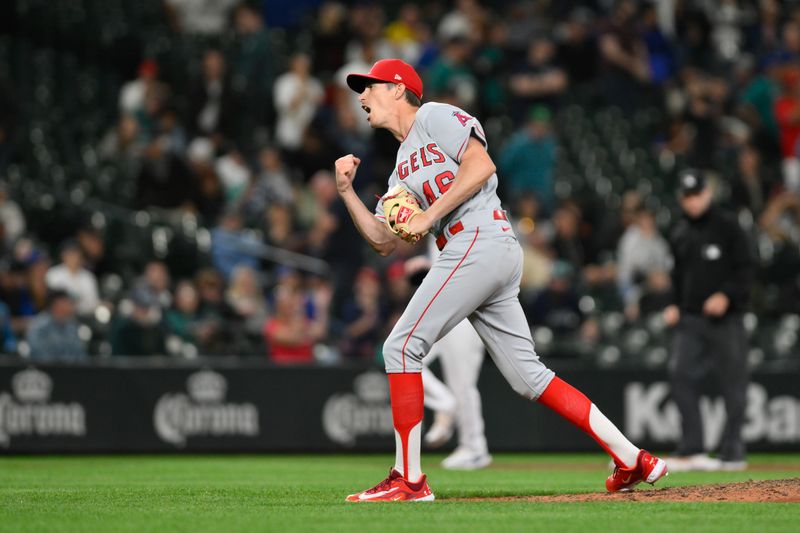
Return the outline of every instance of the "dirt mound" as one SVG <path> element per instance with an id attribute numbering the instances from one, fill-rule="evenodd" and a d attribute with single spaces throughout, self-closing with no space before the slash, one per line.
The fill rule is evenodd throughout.
<path id="1" fill-rule="evenodd" d="M 603 493 L 571 494 L 548 496 L 538 496 L 483 498 L 457 498 L 449 501 L 502 501 L 514 502 L 525 501 L 537 503 L 564 502 L 605 502 L 624 501 L 647 502 L 667 501 L 672 502 L 759 502 L 800 503 L 800 478 L 760 481 L 751 481 L 735 483 L 692 486 L 669 487 L 660 489 L 639 490 L 628 493 L 617 493 L 613 494 Z"/>

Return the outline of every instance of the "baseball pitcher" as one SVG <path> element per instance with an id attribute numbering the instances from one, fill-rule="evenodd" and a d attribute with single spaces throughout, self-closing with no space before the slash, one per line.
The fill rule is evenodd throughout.
<path id="1" fill-rule="evenodd" d="M 422 360 L 434 343 L 465 318 L 471 322 L 498 368 L 518 394 L 547 406 L 586 432 L 612 457 L 617 467 L 605 482 L 608 492 L 630 490 L 642 482 L 653 483 L 666 474 L 666 462 L 633 445 L 586 396 L 559 378 L 541 362 L 535 351 L 528 324 L 517 297 L 521 275 L 522 251 L 496 193 L 498 182 L 495 166 L 488 153 L 485 132 L 477 119 L 455 106 L 432 102 L 421 105 L 423 83 L 411 66 L 395 58 L 377 61 L 367 74 L 349 74 L 347 85 L 358 93 L 368 122 L 374 128 L 386 128 L 400 142 L 395 167 L 389 179 L 389 190 L 372 214 L 351 187 L 361 159 L 349 153 L 335 162 L 337 188 L 363 238 L 381 255 L 391 254 L 400 238 L 413 242 L 433 231 L 441 252 L 385 342 L 383 352 L 389 383 L 396 442 L 396 460 L 386 479 L 371 488 L 347 497 L 350 502 L 435 500 L 420 464 L 420 436 L 423 407 Z"/>

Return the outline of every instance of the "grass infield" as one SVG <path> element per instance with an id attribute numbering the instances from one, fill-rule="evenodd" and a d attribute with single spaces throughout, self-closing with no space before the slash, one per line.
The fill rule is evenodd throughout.
<path id="1" fill-rule="evenodd" d="M 423 463 L 438 501 L 431 503 L 405 504 L 348 504 L 342 500 L 347 494 L 374 485 L 385 476 L 394 457 L 386 455 L 351 456 L 289 455 L 249 456 L 140 456 L 0 457 L 0 531 L 227 531 L 356 531 L 458 531 L 651 531 L 799 531 L 800 503 L 690 503 L 617 501 L 542 503 L 526 501 L 464 501 L 464 499 L 602 492 L 608 464 L 604 456 L 583 454 L 498 454 L 492 467 L 478 472 L 450 472 L 437 467 L 442 455 L 426 454 Z M 752 455 L 748 472 L 674 474 L 658 483 L 658 487 L 720 483 L 800 477 L 800 454 Z"/>

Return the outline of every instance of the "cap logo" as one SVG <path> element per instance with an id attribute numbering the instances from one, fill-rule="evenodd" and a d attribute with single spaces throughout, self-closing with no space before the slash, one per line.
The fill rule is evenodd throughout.
<path id="1" fill-rule="evenodd" d="M 684 178 L 684 183 L 685 187 L 690 188 L 696 187 L 697 185 L 697 180 L 694 176 L 690 175 L 689 175 Z"/>
<path id="2" fill-rule="evenodd" d="M 399 74 L 395 74 L 394 77 L 395 80 L 402 80 L 402 78 Z"/>

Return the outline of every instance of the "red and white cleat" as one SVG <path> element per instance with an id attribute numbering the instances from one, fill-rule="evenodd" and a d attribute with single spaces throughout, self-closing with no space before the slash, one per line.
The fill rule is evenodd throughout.
<path id="1" fill-rule="evenodd" d="M 353 502 L 377 502 L 400 501 L 434 501 L 435 498 L 427 482 L 427 477 L 423 474 L 419 481 L 415 483 L 411 483 L 407 480 L 398 472 L 392 467 L 388 477 L 376 486 L 362 492 L 347 496 L 346 501 Z"/>
<path id="2" fill-rule="evenodd" d="M 616 465 L 613 473 L 606 479 L 606 487 L 609 492 L 625 492 L 632 491 L 638 483 L 645 482 L 652 485 L 661 478 L 668 474 L 667 469 L 667 465 L 665 461 L 652 455 L 644 450 L 640 450 L 637 460 L 636 466 L 632 468 L 624 468 Z"/>

